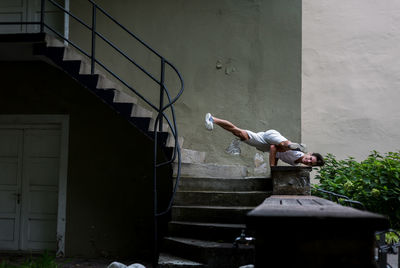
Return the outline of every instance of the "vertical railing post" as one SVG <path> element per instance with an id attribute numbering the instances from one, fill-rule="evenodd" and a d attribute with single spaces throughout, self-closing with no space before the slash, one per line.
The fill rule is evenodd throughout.
<path id="1" fill-rule="evenodd" d="M 165 59 L 163 58 L 161 58 L 161 71 L 160 88 L 160 104 L 159 106 L 160 112 L 163 108 L 164 93 L 165 71 Z M 160 114 L 159 125 L 159 131 L 161 132 L 163 129 L 163 125 L 162 127 L 163 122 L 163 118 Z"/>
<path id="2" fill-rule="evenodd" d="M 157 152 L 158 146 L 157 125 L 157 120 L 159 119 L 157 116 L 154 128 L 154 152 L 153 150 L 154 155 L 153 178 L 153 214 L 154 212 L 153 219 L 153 229 L 154 233 L 153 240 L 154 245 L 153 246 L 153 250 L 152 267 L 157 268 L 158 266 L 158 220 L 157 216 L 158 212 L 158 207 L 157 202 L 158 204 L 157 191 Z"/>
<path id="3" fill-rule="evenodd" d="M 400 268 L 400 244 L 397 248 L 398 262 L 398 268 Z"/>
<path id="4" fill-rule="evenodd" d="M 43 33 L 44 31 L 44 17 L 45 11 L 44 13 L 45 5 L 45 0 L 41 0 L 41 8 L 40 13 L 41 11 L 40 15 L 41 13 L 40 18 L 40 32 Z"/>
<path id="5" fill-rule="evenodd" d="M 378 251 L 378 264 L 379 268 L 386 268 L 387 264 L 387 252 L 381 248 Z M 380 245 L 384 245 L 386 242 L 385 243 L 385 238 L 386 236 L 384 232 L 382 232 L 379 236 L 379 243 Z"/>
<path id="6" fill-rule="evenodd" d="M 96 10 L 97 8 L 95 4 L 92 4 L 92 31 L 91 50 L 91 72 L 92 76 L 94 74 L 95 64 L 95 48 L 96 30 Z"/>

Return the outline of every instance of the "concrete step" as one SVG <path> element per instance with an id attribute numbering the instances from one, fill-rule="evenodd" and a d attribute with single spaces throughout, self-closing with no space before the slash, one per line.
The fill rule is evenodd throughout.
<path id="1" fill-rule="evenodd" d="M 158 266 L 158 268 L 204 268 L 205 266 L 204 264 L 192 261 L 165 253 L 161 253 L 159 257 Z"/>
<path id="2" fill-rule="evenodd" d="M 181 168 L 181 175 L 187 177 L 195 177 L 200 178 L 204 177 L 213 178 L 223 178 L 238 179 L 243 178 L 247 176 L 247 169 L 245 166 L 231 165 L 223 165 L 206 163 L 182 163 Z M 176 174 L 176 168 L 174 168 L 174 177 Z"/>
<path id="3" fill-rule="evenodd" d="M 217 178 L 197 177 L 193 177 L 181 176 L 179 184 L 179 191 L 272 191 L 272 181 L 270 178 L 262 177 L 248 177 L 237 179 Z"/>
<path id="4" fill-rule="evenodd" d="M 173 206 L 172 211 L 172 220 L 175 221 L 207 222 L 224 223 L 233 223 L 235 224 L 240 223 L 244 224 L 246 214 L 256 207 L 234 207 L 212 206 Z"/>
<path id="5" fill-rule="evenodd" d="M 117 90 L 115 90 L 114 102 L 119 103 L 128 103 L 137 104 L 137 98 L 131 95 L 121 91 Z"/>
<path id="6" fill-rule="evenodd" d="M 183 148 L 181 149 L 182 159 L 182 163 L 204 163 L 206 155 L 206 153 L 204 152 L 197 151 Z"/>
<path id="7" fill-rule="evenodd" d="M 193 206 L 257 206 L 262 203 L 265 199 L 272 194 L 272 192 L 256 191 L 238 191 L 234 192 L 210 191 L 178 191 L 176 195 L 174 203 L 176 205 Z"/>
<path id="8" fill-rule="evenodd" d="M 207 240 L 212 241 L 225 242 L 232 243 L 241 233 L 243 229 L 247 229 L 245 224 L 231 224 L 211 223 L 189 222 L 177 221 L 173 221 L 169 223 L 168 230 L 169 235 L 172 236 L 190 238 Z"/>
<path id="9" fill-rule="evenodd" d="M 174 237 L 166 237 L 164 240 L 164 245 L 163 249 L 169 253 L 177 256 L 181 256 L 191 260 L 205 264 L 209 268 L 234 268 L 248 264 L 254 264 L 254 246 L 240 245 L 237 248 L 233 246 L 233 243 L 222 243 L 199 240 Z"/>

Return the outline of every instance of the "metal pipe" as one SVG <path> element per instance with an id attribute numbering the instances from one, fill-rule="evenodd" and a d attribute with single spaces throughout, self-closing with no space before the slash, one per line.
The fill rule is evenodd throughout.
<path id="1" fill-rule="evenodd" d="M 96 30 L 96 6 L 97 5 L 93 4 L 92 9 L 92 25 L 91 30 L 92 28 L 91 53 L 91 73 L 93 76 L 95 69 L 95 48 Z"/>
<path id="2" fill-rule="evenodd" d="M 160 114 L 163 109 L 164 96 L 164 92 L 165 88 L 164 89 L 165 75 L 165 63 L 164 58 L 161 58 L 161 70 L 160 87 L 160 95 L 159 104 Z M 163 127 L 162 125 L 163 121 L 163 117 L 160 118 L 159 127 L 159 131 L 161 132 L 163 131 Z"/>
<path id="3" fill-rule="evenodd" d="M 65 11 L 64 13 L 64 37 L 67 39 L 69 39 L 69 16 Z M 68 11 L 69 11 L 70 4 L 70 0 L 65 0 L 64 5 L 65 10 Z M 68 46 L 68 42 L 66 41 L 64 41 L 64 45 L 67 46 Z"/>
<path id="4" fill-rule="evenodd" d="M 154 156 L 153 177 L 153 213 L 153 225 L 154 223 L 153 229 L 154 233 L 153 240 L 154 245 L 153 246 L 153 252 L 152 267 L 156 268 L 157 266 L 158 268 L 158 228 L 157 209 L 158 211 L 157 204 L 158 200 L 157 199 L 157 159 L 158 139 L 156 126 L 159 119 L 159 114 L 155 120 L 155 124 L 153 132 L 154 134 L 154 152 L 153 150 Z"/>
<path id="5" fill-rule="evenodd" d="M 41 0 L 41 8 L 40 23 L 40 32 L 43 33 L 44 31 L 44 14 L 45 4 L 45 0 Z"/>

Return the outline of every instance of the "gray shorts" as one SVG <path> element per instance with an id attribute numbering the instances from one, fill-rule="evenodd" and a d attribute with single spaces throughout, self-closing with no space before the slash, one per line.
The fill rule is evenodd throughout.
<path id="1" fill-rule="evenodd" d="M 249 145 L 255 147 L 259 150 L 264 152 L 268 152 L 270 149 L 270 145 L 277 145 L 284 141 L 287 141 L 287 139 L 281 135 L 278 131 L 272 129 L 267 131 L 263 132 L 254 133 L 254 132 L 247 130 L 245 131 L 247 132 L 249 136 L 249 140 L 242 141 Z"/>

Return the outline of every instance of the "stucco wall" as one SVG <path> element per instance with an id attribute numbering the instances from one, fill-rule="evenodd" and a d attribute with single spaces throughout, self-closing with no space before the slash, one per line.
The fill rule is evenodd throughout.
<path id="1" fill-rule="evenodd" d="M 0 62 L 3 86 L 0 92 L 0 114 L 69 114 L 69 132 L 66 229 L 65 246 L 67 256 L 102 257 L 136 257 L 141 259 L 151 256 L 153 231 L 152 226 L 153 221 L 152 212 L 153 179 L 152 175 L 153 143 L 140 132 L 88 90 L 60 70 L 45 63 L 29 61 L 31 62 Z M 166 204 L 171 190 L 171 167 L 159 171 L 160 179 L 158 183 L 160 203 Z M 160 219 L 160 228 L 165 228 L 164 219 Z"/>
<path id="2" fill-rule="evenodd" d="M 169 1 L 156 0 L 142 1 L 112 1 L 100 0 L 96 2 L 121 22 L 151 45 L 175 65 L 181 72 L 185 81 L 185 93 L 176 105 L 179 130 L 179 135 L 184 137 L 184 147 L 207 152 L 207 162 L 253 164 L 251 159 L 256 151 L 243 145 L 243 153 L 241 157 L 233 157 L 226 154 L 224 150 L 232 140 L 232 136 L 219 129 L 211 133 L 204 130 L 204 114 L 209 112 L 232 121 L 240 127 L 260 131 L 272 128 L 279 130 L 291 140 L 300 140 L 301 34 L 301 1 L 294 0 L 250 1 L 239 0 L 229 1 L 196 0 L 192 1 L 177 0 Z M 99 15 L 98 20 L 98 29 L 124 48 L 134 57 L 138 58 L 143 66 L 148 66 L 155 74 L 159 73 L 159 64 L 157 60 L 129 41 L 129 38 Z M 104 49 L 103 43 L 99 41 L 99 55 L 125 78 L 135 84 L 149 96 L 158 96 L 158 89 L 150 85 L 144 77 L 130 68 L 122 58 L 114 58 L 112 53 Z M 71 1 L 71 10 L 90 22 L 90 9 L 85 5 L 86 1 Z M 71 36 L 76 41 L 88 40 L 84 35 L 89 33 L 71 20 Z"/>
<path id="3" fill-rule="evenodd" d="M 302 76 L 303 80 L 302 89 L 302 133 L 303 141 L 309 144 L 311 150 L 326 153 L 332 153 L 341 158 L 353 156 L 360 160 L 364 159 L 372 149 L 382 152 L 400 150 L 400 110 L 398 102 L 400 98 L 400 63 L 399 59 L 400 53 L 398 47 L 400 40 L 400 2 L 395 0 L 380 1 L 370 0 L 360 0 L 322 1 L 304 0 L 303 5 L 303 45 Z"/>

